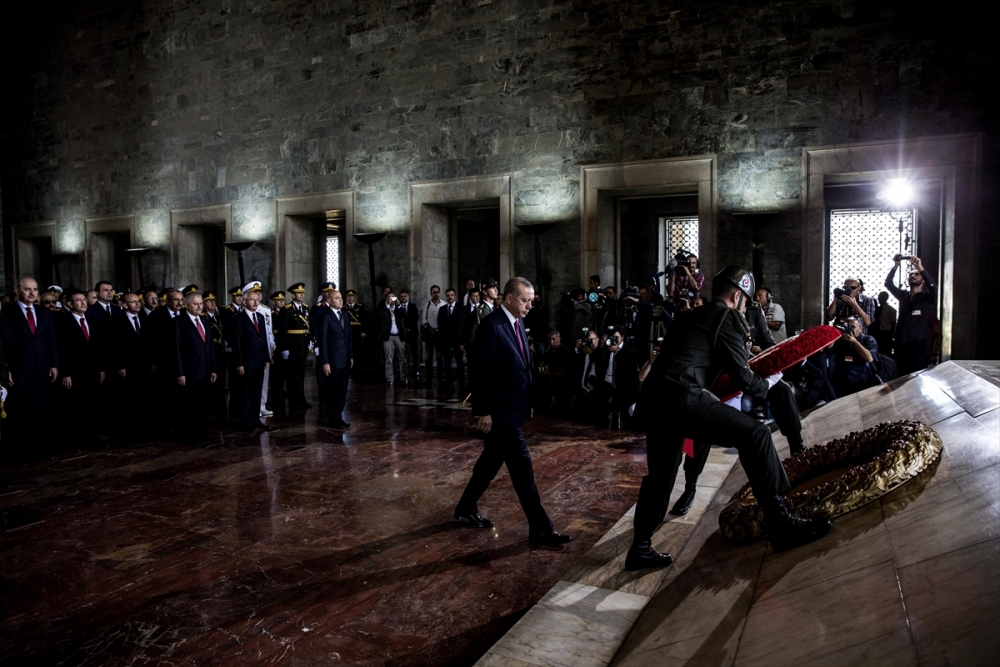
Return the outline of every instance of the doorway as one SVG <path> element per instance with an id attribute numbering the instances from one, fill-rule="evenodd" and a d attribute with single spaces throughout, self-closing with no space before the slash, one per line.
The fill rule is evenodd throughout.
<path id="1" fill-rule="evenodd" d="M 500 271 L 500 214 L 499 204 L 451 209 L 450 222 L 454 268 L 449 284 L 457 290 L 460 297 L 464 295 L 465 280 L 471 278 L 478 283 L 486 277 L 493 277 L 496 281 Z"/>
<path id="2" fill-rule="evenodd" d="M 118 291 L 131 285 L 131 260 L 125 252 L 131 245 L 131 233 L 126 231 L 92 233 L 90 239 L 91 261 L 91 274 L 95 279 L 86 286 L 91 289 L 97 281 L 105 280 L 110 281 Z"/>
<path id="3" fill-rule="evenodd" d="M 656 197 L 623 197 L 618 200 L 621 277 L 621 290 L 626 283 L 640 287 L 650 273 L 650 265 L 655 262 L 661 271 L 666 271 L 666 263 L 681 248 L 699 255 L 698 240 L 698 195 L 695 193 Z M 666 288 L 665 276 L 660 279 L 660 291 Z M 602 276 L 602 282 L 611 284 L 611 277 Z"/>
<path id="4" fill-rule="evenodd" d="M 38 237 L 18 238 L 16 247 L 17 265 L 15 280 L 19 279 L 23 274 L 34 277 L 42 289 L 55 281 L 53 269 L 53 263 L 52 240 L 50 236 Z"/>
<path id="5" fill-rule="evenodd" d="M 225 220 L 215 223 L 184 225 L 177 225 L 177 240 L 178 248 L 175 278 L 176 286 L 180 288 L 190 284 L 197 285 L 201 292 L 213 290 L 218 294 L 226 293 L 227 260 L 225 250 L 226 233 Z"/>
<path id="6" fill-rule="evenodd" d="M 322 283 L 332 281 L 343 291 L 345 284 L 357 280 L 353 218 L 354 204 L 354 190 L 343 191 L 278 199 L 276 203 L 276 250 L 278 290 L 285 290 L 294 283 L 304 282 L 309 302 L 315 298 Z"/>

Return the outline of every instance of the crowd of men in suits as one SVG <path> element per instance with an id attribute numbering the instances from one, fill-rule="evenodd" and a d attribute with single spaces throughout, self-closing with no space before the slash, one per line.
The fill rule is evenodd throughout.
<path id="1" fill-rule="evenodd" d="M 197 286 L 118 293 L 109 281 L 100 281 L 92 291 L 52 287 L 41 293 L 36 279 L 26 275 L 17 281 L 14 298 L 0 309 L 0 382 L 7 412 L 0 449 L 5 465 L 49 457 L 55 448 L 71 450 L 115 438 L 127 442 L 166 437 L 192 444 L 206 444 L 206 417 L 233 418 L 247 431 L 268 429 L 262 418 L 272 416 L 275 410 L 301 411 L 312 407 L 305 399 L 304 384 L 308 355 L 315 354 L 320 395 L 330 428 L 349 428 L 343 417 L 349 373 L 355 359 L 350 316 L 334 283 L 323 284 L 317 305 L 306 306 L 304 283 L 289 286 L 289 304 L 282 291 L 271 294 L 272 309 L 263 304 L 262 286 L 256 281 L 229 290 L 231 304 L 220 308 L 215 292 L 201 292 Z M 143 406 L 176 416 L 162 422 L 166 431 L 148 432 L 149 414 Z"/>

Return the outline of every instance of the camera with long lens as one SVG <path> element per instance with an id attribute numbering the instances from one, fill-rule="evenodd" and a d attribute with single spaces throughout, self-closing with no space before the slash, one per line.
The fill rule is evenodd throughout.
<path id="1" fill-rule="evenodd" d="M 909 255 L 904 255 L 897 253 L 893 258 L 895 262 L 898 262 L 904 260 L 911 260 L 913 256 Z"/>
<path id="2" fill-rule="evenodd" d="M 842 333 L 845 334 L 851 334 L 851 329 L 850 324 L 846 322 L 835 322 L 832 326 Z"/>
<path id="3" fill-rule="evenodd" d="M 835 299 L 839 299 L 848 293 L 847 291 L 839 287 L 834 289 L 834 293 Z"/>
<path id="4" fill-rule="evenodd" d="M 681 276 L 685 275 L 685 268 L 690 269 L 690 261 L 687 257 L 692 254 L 687 250 L 679 247 L 677 253 L 668 261 L 668 268 L 673 272 L 675 276 Z"/>

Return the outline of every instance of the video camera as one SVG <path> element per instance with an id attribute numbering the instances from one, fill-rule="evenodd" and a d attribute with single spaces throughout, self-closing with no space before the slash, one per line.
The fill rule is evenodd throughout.
<path id="1" fill-rule="evenodd" d="M 911 255 L 903 255 L 898 253 L 893 258 L 894 262 L 898 262 L 904 260 L 909 260 L 913 259 Z"/>
<path id="2" fill-rule="evenodd" d="M 675 276 L 680 276 L 685 275 L 684 267 L 690 270 L 690 261 L 688 258 L 692 253 L 683 248 L 678 248 L 677 253 L 668 261 L 668 268 L 673 272 Z"/>

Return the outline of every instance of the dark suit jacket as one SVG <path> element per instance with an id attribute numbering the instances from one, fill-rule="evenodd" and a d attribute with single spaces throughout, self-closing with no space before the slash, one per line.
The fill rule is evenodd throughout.
<path id="1" fill-rule="evenodd" d="M 639 391 L 637 355 L 635 345 L 626 344 L 614 356 L 613 374 L 615 382 L 615 403 L 619 405 L 630 405 L 636 401 Z M 605 381 L 609 361 L 611 354 L 606 348 L 594 354 L 600 354 L 597 359 L 596 378 L 597 382 Z"/>
<path id="2" fill-rule="evenodd" d="M 90 338 L 85 337 L 82 330 L 75 317 L 69 314 L 56 320 L 57 338 L 59 354 L 59 378 L 72 378 L 75 390 L 80 383 L 97 383 L 97 374 L 105 369 L 99 351 L 106 349 L 101 340 L 102 336 L 106 334 L 106 328 L 99 327 L 86 318 Z"/>
<path id="3" fill-rule="evenodd" d="M 96 326 L 101 327 L 113 319 L 121 317 L 124 313 L 123 309 L 119 306 L 111 305 L 111 314 L 109 315 L 107 311 L 98 302 L 88 307 L 85 316 L 88 322 L 88 325 L 92 323 Z"/>
<path id="4" fill-rule="evenodd" d="M 143 318 L 140 312 L 140 334 L 136 333 L 130 317 L 124 316 L 112 320 L 111 327 L 111 350 L 110 363 L 106 369 L 109 373 L 126 369 L 126 378 L 136 373 L 148 373 L 148 368 L 151 362 L 142 340 L 147 334 L 148 318 Z"/>
<path id="5" fill-rule="evenodd" d="M 36 322 L 36 333 L 32 335 L 19 304 L 15 302 L 3 306 L 2 314 L 6 327 L 7 337 L 5 349 L 9 370 L 14 379 L 16 385 L 19 379 L 24 380 L 31 377 L 46 377 L 51 368 L 58 368 L 58 349 L 54 319 L 51 312 L 37 305 L 33 306 Z"/>
<path id="6" fill-rule="evenodd" d="M 410 302 L 404 305 L 400 304 L 404 314 L 404 325 L 406 329 L 409 329 L 409 333 L 403 333 L 409 341 L 415 341 L 419 334 L 419 311 L 415 304 Z"/>
<path id="7" fill-rule="evenodd" d="M 215 346 L 213 342 L 211 324 L 207 318 L 201 318 L 206 338 L 203 342 L 195 325 L 187 314 L 183 314 L 176 321 L 177 328 L 175 350 L 175 377 L 185 376 L 187 382 L 200 382 L 209 379 L 211 374 L 216 372 Z"/>
<path id="8" fill-rule="evenodd" d="M 515 332 L 503 308 L 498 308 L 482 321 L 476 333 L 473 352 L 475 372 L 472 378 L 473 413 L 475 417 L 490 415 L 494 422 L 502 422 L 519 428 L 528 417 L 530 404 L 530 388 L 533 383 L 531 368 L 522 356 Z"/>
<path id="9" fill-rule="evenodd" d="M 439 312 L 439 331 L 443 332 L 446 344 L 455 347 L 464 344 L 463 333 L 465 318 L 465 308 L 458 301 L 453 305 L 452 314 L 448 314 L 448 304 L 444 305 Z"/>
<path id="10" fill-rule="evenodd" d="M 350 319 L 345 309 L 341 309 L 341 317 L 339 321 L 332 308 L 327 308 L 317 319 L 316 324 L 318 345 L 320 349 L 318 362 L 320 365 L 329 364 L 332 370 L 346 368 L 353 357 L 353 337 L 351 331 Z"/>
<path id="11" fill-rule="evenodd" d="M 378 307 L 379 327 L 379 340 L 384 342 L 389 340 L 391 333 L 392 318 L 395 319 L 398 334 L 405 339 L 405 316 L 403 308 L 397 304 L 396 309 L 390 310 L 383 301 Z"/>
<path id="12" fill-rule="evenodd" d="M 173 351 L 175 344 L 176 324 L 171 316 L 171 312 L 168 307 L 164 306 L 156 309 L 147 319 L 144 331 L 144 346 L 148 357 L 158 370 L 163 369 L 170 373 L 173 373 L 174 359 Z M 182 310 L 176 317 L 184 317 L 184 311 Z"/>
<path id="13" fill-rule="evenodd" d="M 267 337 L 266 324 L 263 314 L 258 311 L 259 325 L 259 333 L 257 330 L 247 311 L 235 315 L 231 343 L 235 360 L 235 364 L 249 370 L 266 367 L 270 360 L 270 353 Z"/>

